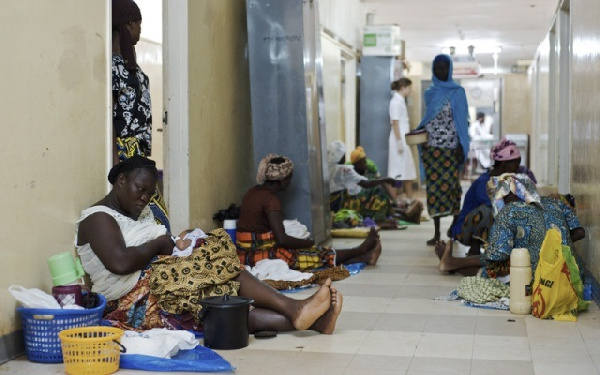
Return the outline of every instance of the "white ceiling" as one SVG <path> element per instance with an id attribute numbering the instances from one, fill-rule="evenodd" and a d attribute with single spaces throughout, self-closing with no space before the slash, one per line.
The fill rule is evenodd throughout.
<path id="1" fill-rule="evenodd" d="M 519 60 L 532 60 L 536 50 L 550 29 L 560 0 L 361 0 L 366 24 L 366 13 L 375 13 L 373 25 L 398 24 L 401 29 L 401 39 L 405 41 L 406 61 L 416 61 L 431 62 L 434 56 L 441 52 L 442 47 L 475 45 L 475 58 L 480 61 L 482 72 L 492 73 L 494 68 L 494 60 L 491 53 L 477 53 L 485 48 L 500 46 L 502 50 L 498 57 L 498 68 L 500 73 L 509 72 L 512 66 L 517 64 Z"/>

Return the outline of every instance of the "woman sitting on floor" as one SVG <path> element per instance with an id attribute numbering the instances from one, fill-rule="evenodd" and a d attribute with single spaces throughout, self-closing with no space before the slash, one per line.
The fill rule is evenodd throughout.
<path id="1" fill-rule="evenodd" d="M 171 256 L 176 242 L 164 226 L 156 223 L 148 206 L 158 180 L 158 173 L 153 161 L 137 155 L 114 166 L 109 173 L 108 179 L 113 186 L 109 194 L 82 213 L 77 225 L 76 244 L 82 263 L 92 282 L 92 291 L 105 295 L 107 302 L 104 318 L 120 328 L 143 330 L 154 328 L 185 329 L 198 329 L 199 300 L 205 297 L 228 294 L 242 296 L 253 300 L 254 309 L 250 310 L 249 327 L 251 332 L 267 330 L 284 331 L 309 329 L 328 334 L 332 333 L 342 306 L 342 296 L 328 281 L 312 296 L 304 300 L 289 298 L 263 283 L 243 269 L 227 233 L 220 229 L 211 232 L 188 257 Z"/>
<path id="2" fill-rule="evenodd" d="M 541 198 L 534 184 L 525 174 L 504 174 L 489 181 L 488 187 L 494 191 L 491 197 L 495 220 L 492 226 L 488 243 L 483 253 L 479 256 L 470 256 L 459 258 L 452 256 L 452 242 L 446 244 L 441 240 L 436 246 L 436 253 L 440 258 L 439 271 L 455 271 L 466 276 L 475 276 L 483 265 L 482 276 L 487 277 L 496 277 L 508 274 L 510 255 L 513 248 L 527 248 L 530 254 L 532 271 L 535 272 L 539 258 L 539 251 L 548 229 L 556 228 L 561 231 L 563 244 L 572 248 L 572 242 L 585 238 L 585 232 L 573 210 L 556 198 L 548 197 Z"/>
<path id="3" fill-rule="evenodd" d="M 311 239 L 303 239 L 292 237 L 286 234 L 283 222 L 282 205 L 276 193 L 285 191 L 290 184 L 293 174 L 293 163 L 289 158 L 273 154 L 269 154 L 260 161 L 256 179 L 258 184 L 249 189 L 243 198 L 240 210 L 236 233 L 238 252 L 242 264 L 252 266 L 257 262 L 263 259 L 283 259 L 290 268 L 301 270 L 312 269 L 323 267 L 333 267 L 337 264 L 366 263 L 370 265 L 375 265 L 381 252 L 381 245 L 375 230 L 371 230 L 366 240 L 356 248 L 335 250 L 315 245 L 315 241 Z"/>
<path id="4" fill-rule="evenodd" d="M 396 220 L 391 218 L 400 218 L 404 220 L 416 223 L 420 223 L 420 219 L 423 208 L 423 204 L 417 200 L 412 200 L 409 204 L 405 204 L 402 208 L 394 208 L 395 196 L 395 188 L 391 185 L 386 183 L 369 189 L 361 189 L 357 195 L 350 195 L 347 191 L 343 199 L 343 208 L 352 210 L 357 212 L 363 217 L 370 217 L 377 223 L 391 224 L 396 225 Z M 363 147 L 359 146 L 350 154 L 351 163 L 358 174 L 365 177 L 369 180 L 379 180 L 381 176 L 375 163 L 370 158 L 369 160 Z"/>
<path id="5" fill-rule="evenodd" d="M 467 255 L 475 255 L 479 256 L 481 253 L 481 245 L 487 242 L 489 231 L 493 223 L 492 205 L 487 192 L 487 185 L 491 177 L 499 176 L 505 173 L 517 173 L 521 160 L 521 156 L 516 144 L 505 138 L 497 144 L 493 146 L 489 157 L 494 161 L 493 170 L 485 172 L 478 177 L 472 184 L 465 195 L 463 205 L 457 220 L 451 229 L 451 238 L 458 241 L 464 245 L 471 246 Z"/>
<path id="6" fill-rule="evenodd" d="M 383 228 L 396 228 L 396 220 L 389 220 L 393 215 L 393 211 L 392 202 L 389 195 L 384 189 L 385 186 L 395 184 L 396 180 L 389 178 L 376 178 L 372 179 L 358 173 L 353 166 L 344 164 L 345 160 L 346 146 L 340 141 L 333 141 L 328 148 L 328 156 L 330 179 L 330 208 L 334 213 L 344 208 L 354 210 L 364 217 L 370 217 Z"/>

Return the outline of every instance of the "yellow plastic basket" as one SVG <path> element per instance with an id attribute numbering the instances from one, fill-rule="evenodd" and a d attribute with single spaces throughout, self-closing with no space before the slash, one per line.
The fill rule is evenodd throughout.
<path id="1" fill-rule="evenodd" d="M 72 375 L 98 375 L 111 374 L 119 369 L 121 346 L 119 340 L 123 334 L 123 330 L 117 328 L 100 326 L 91 326 L 78 328 L 69 329 L 59 332 L 59 337 L 61 342 L 63 358 L 66 372 Z"/>

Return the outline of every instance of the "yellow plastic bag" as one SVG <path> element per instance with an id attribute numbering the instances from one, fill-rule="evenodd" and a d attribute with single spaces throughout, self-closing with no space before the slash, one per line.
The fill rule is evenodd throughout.
<path id="1" fill-rule="evenodd" d="M 540 249 L 540 258 L 536 269 L 533 287 L 532 302 L 532 315 L 541 318 L 548 318 L 557 320 L 572 321 L 577 321 L 577 309 L 578 297 L 571 283 L 569 268 L 563 256 L 562 247 L 561 234 L 559 230 L 555 229 L 549 229 Z"/>

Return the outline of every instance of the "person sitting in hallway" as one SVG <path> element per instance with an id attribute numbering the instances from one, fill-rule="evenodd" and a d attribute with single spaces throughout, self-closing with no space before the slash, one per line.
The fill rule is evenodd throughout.
<path id="1" fill-rule="evenodd" d="M 473 255 L 460 258 L 452 256 L 452 242 L 445 243 L 441 240 L 436 246 L 436 253 L 440 259 L 438 269 L 443 272 L 454 271 L 466 276 L 472 276 L 481 272 L 482 277 L 494 277 L 506 275 L 509 271 L 510 254 L 513 248 L 525 248 L 529 251 L 533 273 L 535 272 L 539 258 L 540 249 L 548 229 L 555 228 L 560 229 L 563 244 L 572 248 L 572 243 L 585 238 L 585 232 L 573 210 L 558 199 L 550 197 L 541 197 L 532 181 L 524 174 L 504 174 L 498 177 L 492 177 L 488 184 L 489 190 L 494 191 L 491 195 L 495 220 L 491 228 L 489 240 L 481 256 Z"/>
<path id="2" fill-rule="evenodd" d="M 340 141 L 333 141 L 328 148 L 328 155 L 330 178 L 330 210 L 336 212 L 342 209 L 351 209 L 359 213 L 363 218 L 368 216 L 383 228 L 392 229 L 397 227 L 396 221 L 392 217 L 394 212 L 391 199 L 385 187 L 395 184 L 396 180 L 389 178 L 378 178 L 371 179 L 365 175 L 360 174 L 353 165 L 345 165 L 346 145 Z M 365 150 L 359 150 L 355 157 L 366 161 L 366 156 L 359 158 Z"/>
<path id="3" fill-rule="evenodd" d="M 104 198 L 83 211 L 76 225 L 76 248 L 84 269 L 90 276 L 93 292 L 103 294 L 107 301 L 104 317 L 113 325 L 125 329 L 144 330 L 158 328 L 199 330 L 198 318 L 201 307 L 198 301 L 205 297 L 228 294 L 252 299 L 254 308 L 249 313 L 249 332 L 270 330 L 282 331 L 311 329 L 326 334 L 332 333 L 342 308 L 343 296 L 327 281 L 311 296 L 304 300 L 290 298 L 261 282 L 244 269 L 240 263 L 234 246 L 224 229 L 209 232 L 202 245 L 187 257 L 171 256 L 177 241 L 163 225 L 157 224 L 148 205 L 156 186 L 158 174 L 154 161 L 135 154 L 113 167 L 107 177 L 113 188 Z"/>
<path id="4" fill-rule="evenodd" d="M 490 229 L 493 223 L 492 206 L 491 202 L 488 196 L 487 185 L 491 177 L 499 176 L 505 173 L 517 173 L 521 160 L 521 156 L 517 147 L 513 142 L 509 141 L 505 138 L 497 144 L 493 146 L 490 153 L 490 157 L 494 162 L 493 169 L 482 174 L 472 183 L 464 197 L 463 206 L 457 220 L 451 228 L 451 239 L 458 241 L 464 245 L 470 247 L 467 255 L 481 255 L 481 246 L 487 241 Z"/>
<path id="5" fill-rule="evenodd" d="M 283 222 L 282 204 L 276 193 L 286 191 L 290 184 L 293 176 L 293 163 L 288 157 L 268 153 L 261 161 L 258 167 L 256 179 L 258 184 L 250 188 L 242 199 L 236 234 L 238 253 L 242 264 L 252 266 L 262 259 L 283 259 L 291 269 L 305 270 L 326 267 L 333 267 L 339 264 L 364 263 L 375 266 L 382 250 L 376 230 L 372 229 L 365 241 L 355 248 L 347 249 L 334 249 L 318 246 L 313 239 L 302 239 L 293 237 L 286 234 Z"/>
<path id="6" fill-rule="evenodd" d="M 395 207 L 395 190 L 391 185 L 386 183 L 369 189 L 361 189 L 357 195 L 351 195 L 346 191 L 343 201 L 343 208 L 355 211 L 360 214 L 363 218 L 370 217 L 383 228 L 385 226 L 391 228 L 397 227 L 397 219 L 400 215 Z M 363 147 L 359 146 L 351 152 L 350 159 L 351 164 L 356 172 L 360 175 L 365 177 L 369 180 L 379 180 L 381 176 L 376 165 L 372 160 L 368 158 Z M 419 218 L 422 211 L 422 203 L 418 201 L 413 201 L 409 207 L 405 207 L 403 211 L 404 217 L 409 216 L 413 220 L 417 215 Z M 419 203 L 421 209 L 419 212 Z"/>

